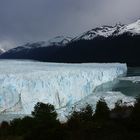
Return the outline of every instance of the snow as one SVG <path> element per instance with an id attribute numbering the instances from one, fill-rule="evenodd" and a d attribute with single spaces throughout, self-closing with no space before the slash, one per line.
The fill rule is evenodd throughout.
<path id="1" fill-rule="evenodd" d="M 18 52 L 25 49 L 39 48 L 44 47 L 53 46 L 51 45 L 63 46 L 70 42 L 72 38 L 63 36 L 58 36 L 56 37 L 55 37 L 47 41 L 43 41 L 33 42 L 27 43 L 24 45 L 14 48 L 9 50 L 8 53 L 14 52 Z"/>
<path id="2" fill-rule="evenodd" d="M 6 51 L 5 49 L 1 48 L 0 49 L 0 54 L 7 52 Z"/>
<path id="3" fill-rule="evenodd" d="M 50 63 L 36 62 L 28 61 L 4 60 L 0 62 L 0 113 L 3 114 L 5 113 L 10 114 L 30 114 L 34 106 L 37 102 L 41 102 L 53 104 L 58 111 L 60 108 L 71 107 L 77 102 L 92 94 L 96 88 L 98 86 L 102 84 L 107 82 L 112 81 L 116 78 L 125 75 L 127 71 L 127 67 L 126 64 L 121 64 L 117 63 L 111 64 L 65 64 Z M 61 112 L 62 114 L 65 112 Z"/>
<path id="4" fill-rule="evenodd" d="M 49 40 L 48 43 L 48 44 L 55 45 L 65 45 L 70 42 L 72 38 L 63 36 L 58 36 L 54 38 Z"/>
<path id="5" fill-rule="evenodd" d="M 121 28 L 119 34 L 122 34 L 126 32 L 129 32 L 133 34 L 140 34 L 140 20 L 137 20 L 137 21 L 131 24 L 125 26 Z"/>
<path id="6" fill-rule="evenodd" d="M 0 50 L 2 53 L 6 52 L 6 50 L 2 48 L 0 48 Z"/>
<path id="7" fill-rule="evenodd" d="M 131 33 L 132 35 L 136 35 L 140 34 L 140 20 L 138 20 L 135 22 L 127 25 L 119 24 L 121 23 L 114 25 L 116 26 L 104 26 L 98 27 L 83 33 L 74 38 L 63 36 L 57 36 L 47 41 L 42 41 L 26 43 L 27 44 L 11 49 L 5 53 L 17 52 L 21 52 L 19 51 L 26 50 L 28 52 L 29 50 L 33 48 L 37 48 L 46 47 L 54 45 L 60 46 L 62 47 L 71 42 L 73 42 L 79 40 L 91 40 L 97 37 L 104 37 L 106 38 L 112 36 L 117 36 L 126 33 Z M 0 49 L 0 52 L 4 53 L 5 51 L 2 49 Z"/>
<path id="8" fill-rule="evenodd" d="M 124 25 L 118 24 L 114 25 L 116 26 L 106 26 L 98 27 L 89 31 L 86 32 L 73 39 L 73 41 L 78 40 L 82 40 L 80 39 L 87 40 L 91 40 L 95 38 L 96 37 L 100 36 L 104 37 L 108 37 L 114 35 L 114 33 L 118 31 L 120 28 L 124 27 Z"/>
<path id="9" fill-rule="evenodd" d="M 80 40 L 90 40 L 94 39 L 94 38 L 99 36 L 102 37 L 117 36 L 127 32 L 132 33 L 132 35 L 139 34 L 140 34 L 140 20 L 137 20 L 136 22 L 126 25 L 121 24 L 117 24 L 114 26 L 106 26 L 98 27 L 94 29 L 88 31 L 80 35 L 73 39 L 73 41 Z"/>
<path id="10" fill-rule="evenodd" d="M 136 35 L 140 34 L 140 20 L 138 20 L 135 22 L 127 25 L 119 24 L 121 23 L 114 25 L 116 26 L 107 26 L 107 25 L 99 27 L 93 29 L 83 33 L 74 38 L 69 37 L 65 36 L 57 36 L 47 41 L 42 41 L 26 43 L 26 44 L 9 50 L 8 53 L 14 52 L 18 52 L 25 49 L 26 50 L 27 48 L 27 52 L 29 49 L 36 48 L 45 47 L 53 45 L 62 46 L 64 46 L 69 43 L 74 41 L 81 40 L 91 40 L 95 38 L 96 37 L 104 37 L 106 38 L 112 36 L 117 36 L 126 33 L 131 33 L 132 35 Z M 3 52 L 7 52 L 4 49 L 0 48 L 0 52 L 5 53 Z"/>

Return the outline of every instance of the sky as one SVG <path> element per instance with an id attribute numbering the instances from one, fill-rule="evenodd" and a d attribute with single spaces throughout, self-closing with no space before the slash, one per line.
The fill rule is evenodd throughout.
<path id="1" fill-rule="evenodd" d="M 62 35 L 74 37 L 86 31 L 99 26 L 106 25 L 114 25 L 117 23 L 121 22 L 122 24 L 126 24 L 134 22 L 140 18 L 140 0 L 0 0 L 0 48 L 9 49 L 17 46 L 22 45 L 28 42 L 46 41 L 56 36 Z"/>

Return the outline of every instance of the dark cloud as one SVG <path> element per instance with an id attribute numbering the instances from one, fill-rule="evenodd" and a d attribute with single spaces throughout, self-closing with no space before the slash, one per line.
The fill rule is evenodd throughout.
<path id="1" fill-rule="evenodd" d="M 129 23 L 134 21 L 139 18 L 140 8 L 140 0 L 0 0 L 0 47 L 10 48 L 23 43 L 33 41 L 43 40 L 47 40 L 55 36 L 59 35 L 63 35 L 74 36 L 87 30 L 104 24 L 115 24 L 116 22 Z"/>

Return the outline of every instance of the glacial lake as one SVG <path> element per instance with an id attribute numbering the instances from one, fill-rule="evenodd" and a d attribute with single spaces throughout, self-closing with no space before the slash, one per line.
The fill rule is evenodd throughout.
<path id="1" fill-rule="evenodd" d="M 116 80 L 109 82 L 103 84 L 99 86 L 95 89 L 94 93 L 98 94 L 98 91 L 100 94 L 100 92 L 104 93 L 109 92 L 120 92 L 127 97 L 127 96 L 130 97 L 139 97 L 140 95 L 140 67 L 132 67 L 130 68 L 129 66 L 127 73 L 127 75 L 126 76 L 121 78 L 117 78 Z M 134 81 L 134 79 L 138 79 L 138 81 Z M 129 80 L 126 79 L 129 78 Z"/>
<path id="2" fill-rule="evenodd" d="M 119 78 L 115 84 L 112 89 L 106 88 L 105 91 L 109 90 L 114 91 L 118 91 L 122 93 L 127 96 L 135 97 L 139 97 L 140 95 L 140 84 L 139 80 L 138 82 L 133 82 L 133 79 L 132 81 L 130 80 L 131 81 L 125 80 L 119 80 Z M 135 67 L 131 68 L 133 67 L 130 68 L 129 66 L 128 71 L 126 77 L 139 77 L 140 75 L 140 67 Z M 113 84 L 112 82 L 108 84 Z M 104 86 L 105 88 L 105 85 Z"/>

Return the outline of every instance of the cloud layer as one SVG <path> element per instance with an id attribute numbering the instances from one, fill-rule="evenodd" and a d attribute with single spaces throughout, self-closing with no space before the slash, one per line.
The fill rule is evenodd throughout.
<path id="1" fill-rule="evenodd" d="M 23 44 L 32 41 L 36 41 L 47 40 L 58 35 L 74 36 L 92 28 L 106 24 L 113 25 L 118 22 L 125 23 L 130 23 L 140 18 L 140 0 L 0 0 L 0 47 L 9 48 L 15 47 L 17 45 Z"/>

